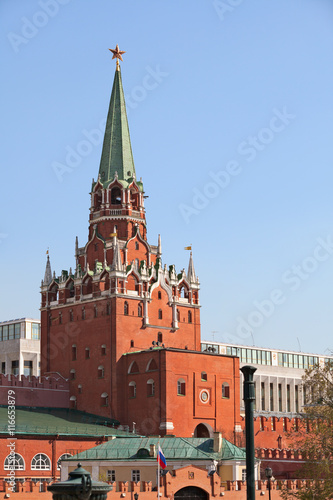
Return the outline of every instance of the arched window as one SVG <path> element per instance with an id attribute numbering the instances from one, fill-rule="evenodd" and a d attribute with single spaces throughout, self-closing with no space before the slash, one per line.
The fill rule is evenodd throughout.
<path id="1" fill-rule="evenodd" d="M 101 355 L 106 355 L 106 345 L 104 344 L 102 345 L 101 346 Z"/>
<path id="2" fill-rule="evenodd" d="M 31 463 L 31 470 L 51 470 L 51 463 L 49 458 L 45 454 L 41 453 L 39 453 L 34 456 Z"/>
<path id="3" fill-rule="evenodd" d="M 162 296 L 161 291 L 158 291 L 158 299 L 161 300 Z"/>
<path id="4" fill-rule="evenodd" d="M 70 406 L 72 409 L 76 409 L 77 404 L 76 397 L 77 396 L 71 396 L 70 399 Z"/>
<path id="5" fill-rule="evenodd" d="M 142 305 L 140 302 L 138 305 L 138 317 L 142 317 L 143 314 Z"/>
<path id="6" fill-rule="evenodd" d="M 94 307 L 94 317 L 97 318 L 98 316 L 98 310 L 96 304 Z"/>
<path id="7" fill-rule="evenodd" d="M 188 311 L 188 323 L 192 323 L 192 312 L 190 311 Z"/>
<path id="8" fill-rule="evenodd" d="M 75 369 L 71 369 L 70 372 L 70 376 L 71 380 L 74 380 L 76 377 L 76 371 Z"/>
<path id="9" fill-rule="evenodd" d="M 129 383 L 129 398 L 136 398 L 136 383 L 133 381 Z"/>
<path id="10" fill-rule="evenodd" d="M 111 204 L 114 205 L 120 205 L 121 203 L 121 192 L 119 188 L 117 187 L 113 187 L 111 191 Z"/>
<path id="11" fill-rule="evenodd" d="M 129 313 L 129 308 L 128 303 L 129 302 L 125 301 L 124 306 L 124 315 L 128 315 Z"/>
<path id="12" fill-rule="evenodd" d="M 147 382 L 147 397 L 154 396 L 155 394 L 155 386 L 154 381 L 153 379 L 149 379 Z"/>
<path id="13" fill-rule="evenodd" d="M 57 284 L 55 283 L 53 283 L 49 290 L 48 297 L 50 302 L 57 301 L 59 296 L 59 292 L 58 294 L 59 289 Z"/>
<path id="14" fill-rule="evenodd" d="M 72 456 L 72 455 L 68 453 L 63 453 L 65 454 L 62 454 L 59 458 L 57 462 L 57 470 L 61 470 L 61 461 L 66 459 Z"/>
<path id="15" fill-rule="evenodd" d="M 135 250 L 139 250 L 139 244 L 137 241 L 135 244 Z"/>
<path id="16" fill-rule="evenodd" d="M 136 361 L 133 361 L 130 365 L 128 370 L 128 374 L 130 374 L 139 373 L 139 369 L 137 364 Z"/>
<path id="17" fill-rule="evenodd" d="M 87 347 L 85 349 L 85 359 L 90 359 L 90 349 L 91 348 Z"/>
<path id="18" fill-rule="evenodd" d="M 207 373 L 205 372 L 201 372 L 201 380 L 203 381 L 207 381 Z"/>
<path id="19" fill-rule="evenodd" d="M 177 395 L 185 396 L 186 394 L 186 384 L 184 379 L 183 378 L 179 378 L 177 382 Z"/>
<path id="20" fill-rule="evenodd" d="M 73 322 L 73 311 L 74 310 L 70 309 L 69 314 L 69 321 L 72 322 Z"/>
<path id="21" fill-rule="evenodd" d="M 158 314 L 158 319 L 162 319 L 162 311 L 163 310 L 159 309 Z"/>
<path id="22" fill-rule="evenodd" d="M 161 332 L 159 332 L 158 335 L 158 342 L 162 343 L 163 341 L 163 336 Z"/>
<path id="23" fill-rule="evenodd" d="M 69 295 L 70 298 L 74 297 L 75 295 L 74 281 L 72 280 L 70 280 L 67 284 L 66 288 L 67 288 Z"/>
<path id="24" fill-rule="evenodd" d="M 82 294 L 84 295 L 88 295 L 92 293 L 92 279 L 89 275 L 84 281 L 82 285 Z"/>
<path id="25" fill-rule="evenodd" d="M 230 397 L 230 389 L 229 384 L 225 382 L 225 383 L 222 384 L 222 398 L 224 398 L 229 399 Z"/>
<path id="26" fill-rule="evenodd" d="M 101 406 L 108 406 L 109 402 L 108 404 L 108 394 L 104 392 L 104 393 L 101 394 Z"/>
<path id="27" fill-rule="evenodd" d="M 155 359 L 150 359 L 148 363 L 146 368 L 146 372 L 151 371 L 159 370 L 158 369 L 158 367 L 156 362 Z"/>
<path id="28" fill-rule="evenodd" d="M 11 469 L 18 470 L 25 470 L 25 466 L 24 461 L 22 456 L 17 453 L 16 452 L 14 456 L 10 455 L 7 456 L 4 463 L 4 470 L 13 470 Z"/>
<path id="29" fill-rule="evenodd" d="M 78 386 L 78 393 L 81 394 L 82 392 L 82 386 L 80 383 Z"/>
<path id="30" fill-rule="evenodd" d="M 134 346 L 134 340 L 131 340 L 130 343 L 130 347 L 133 348 Z"/>
<path id="31" fill-rule="evenodd" d="M 77 358 L 77 348 L 75 344 L 73 344 L 72 347 L 72 361 L 76 360 Z"/>
<path id="32" fill-rule="evenodd" d="M 98 378 L 104 378 L 104 366 L 102 365 L 101 364 L 98 368 Z"/>

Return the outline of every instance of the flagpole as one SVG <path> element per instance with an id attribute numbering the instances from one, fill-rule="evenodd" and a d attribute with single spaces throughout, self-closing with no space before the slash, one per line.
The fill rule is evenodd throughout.
<path id="1" fill-rule="evenodd" d="M 157 479 L 158 483 L 158 487 L 157 492 L 158 490 L 158 500 L 159 500 L 160 496 L 160 468 L 159 451 L 160 447 L 159 438 L 158 441 L 158 451 L 157 449 L 158 457 L 158 481 Z"/>

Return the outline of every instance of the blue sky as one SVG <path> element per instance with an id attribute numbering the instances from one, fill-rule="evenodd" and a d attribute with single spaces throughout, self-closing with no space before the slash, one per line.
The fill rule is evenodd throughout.
<path id="1" fill-rule="evenodd" d="M 100 130 L 106 117 L 115 67 L 108 48 L 125 50 L 122 72 L 136 172 L 144 180 L 149 240 L 154 245 L 161 232 L 164 263 L 176 265 L 177 272 L 188 265 L 188 253 L 182 248 L 192 243 L 195 267 L 201 282 L 201 302 L 202 338 L 246 344 L 323 353 L 332 348 L 333 300 L 332 152 L 333 78 L 333 3 L 328 0 L 257 0 L 145 1 L 3 0 L 0 5 L 2 42 L 0 48 L 2 64 L 1 120 L 2 152 L 2 217 L 0 225 L 1 280 L 1 320 L 39 316 L 39 285 L 45 269 L 46 251 L 49 246 L 52 268 L 57 274 L 74 265 L 74 243 L 76 234 L 82 246 L 87 240 L 90 180 L 97 176 L 101 151 Z"/>

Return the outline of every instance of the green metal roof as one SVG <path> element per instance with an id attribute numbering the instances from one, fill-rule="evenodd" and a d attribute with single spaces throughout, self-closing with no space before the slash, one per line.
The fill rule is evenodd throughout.
<path id="1" fill-rule="evenodd" d="M 175 437 L 155 438 L 151 437 L 143 438 L 134 438 L 130 440 L 119 437 L 106 443 L 80 453 L 67 460 L 120 460 L 124 461 L 137 460 L 155 460 L 157 459 L 149 456 L 142 456 L 139 450 L 146 449 L 149 453 L 150 445 L 153 444 L 157 447 L 159 442 L 167 461 L 182 460 L 186 459 L 191 460 L 245 460 L 245 450 L 241 449 L 224 439 L 222 441 L 222 450 L 218 453 L 213 451 L 213 439 L 201 438 L 179 438 Z"/>
<path id="2" fill-rule="evenodd" d="M 135 177 L 135 170 L 133 158 L 127 118 L 124 94 L 121 77 L 120 66 L 115 72 L 113 85 L 108 113 L 99 172 L 101 184 L 105 185 L 113 180 L 117 171 L 119 181 L 125 188 Z"/>
<path id="3" fill-rule="evenodd" d="M 16 435 L 28 434 L 31 435 L 60 435 L 93 437 L 106 436 L 126 436 L 131 437 L 134 435 L 124 431 L 120 431 L 107 425 L 102 425 L 102 420 L 100 417 L 91 415 L 81 415 L 63 410 L 62 417 L 55 414 L 61 415 L 60 409 L 54 409 L 54 414 L 41 411 L 35 407 L 32 412 L 31 410 L 16 409 L 15 414 L 15 429 L 12 429 Z M 8 411 L 7 407 L 0 407 L 0 434 L 8 434 Z M 110 419 L 104 422 L 110 424 Z M 88 423 L 94 421 L 96 423 Z"/>

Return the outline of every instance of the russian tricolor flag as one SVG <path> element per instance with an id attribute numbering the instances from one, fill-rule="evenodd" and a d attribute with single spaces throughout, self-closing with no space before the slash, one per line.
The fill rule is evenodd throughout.
<path id="1" fill-rule="evenodd" d="M 167 466 L 166 460 L 164 455 L 159 445 L 158 451 L 157 460 L 161 468 L 164 470 Z"/>

